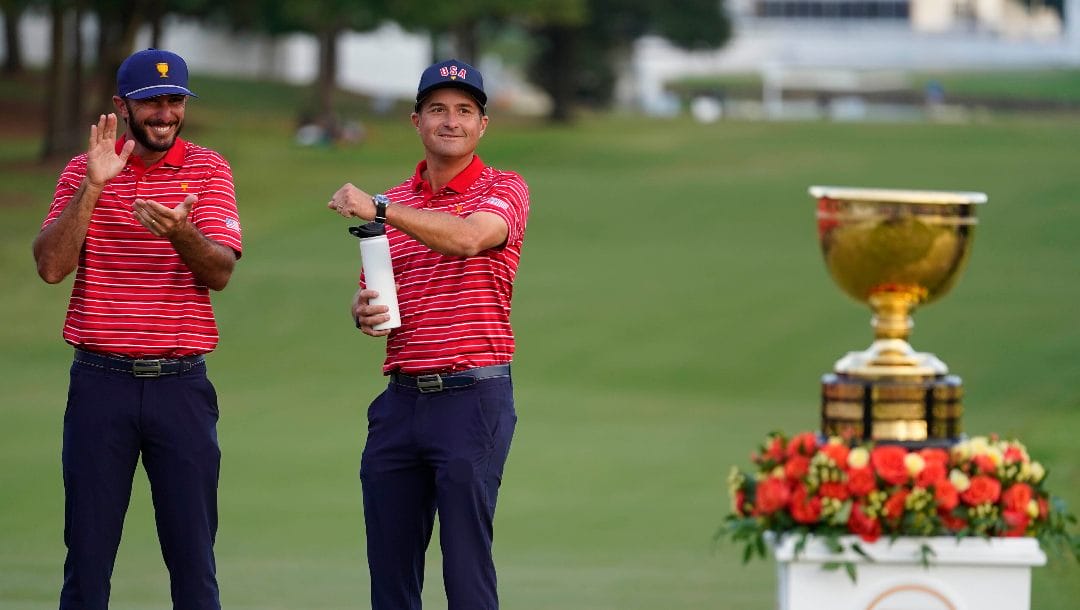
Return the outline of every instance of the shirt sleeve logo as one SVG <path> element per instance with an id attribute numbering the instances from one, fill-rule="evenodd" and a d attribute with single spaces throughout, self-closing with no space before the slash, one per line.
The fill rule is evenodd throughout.
<path id="1" fill-rule="evenodd" d="M 499 198 L 495 197 L 491 197 L 487 200 L 487 204 L 504 209 L 508 209 L 511 207 L 509 203 Z"/>

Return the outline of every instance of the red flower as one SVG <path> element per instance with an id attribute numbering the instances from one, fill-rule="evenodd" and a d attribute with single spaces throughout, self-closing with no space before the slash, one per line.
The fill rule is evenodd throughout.
<path id="1" fill-rule="evenodd" d="M 875 489 L 876 480 L 872 470 L 868 467 L 850 469 L 848 473 L 848 488 L 853 495 L 859 497 L 864 497 Z"/>
<path id="2" fill-rule="evenodd" d="M 827 443 L 821 447 L 821 452 L 828 456 L 836 465 L 842 468 L 846 468 L 848 456 L 850 451 L 847 445 L 840 443 Z"/>
<path id="3" fill-rule="evenodd" d="M 842 501 L 847 499 L 849 496 L 849 490 L 845 484 L 837 482 L 828 482 L 821 484 L 818 490 L 818 496 L 825 498 L 834 498 Z"/>
<path id="4" fill-rule="evenodd" d="M 892 485 L 900 485 L 906 483 L 910 477 L 904 461 L 907 451 L 902 447 L 894 445 L 882 445 L 874 448 L 871 452 L 871 463 L 877 475 L 887 482 Z"/>
<path id="5" fill-rule="evenodd" d="M 852 508 L 848 523 L 849 530 L 854 534 L 858 535 L 864 540 L 868 542 L 873 542 L 880 538 L 882 530 L 881 524 L 879 520 L 870 518 L 865 514 L 863 505 L 857 502 Z"/>
<path id="6" fill-rule="evenodd" d="M 971 478 L 969 488 L 959 495 L 965 504 L 972 506 L 981 504 L 997 502 L 1001 494 L 1001 482 L 991 476 L 983 475 L 977 475 Z"/>
<path id="7" fill-rule="evenodd" d="M 820 497 L 807 498 L 808 494 L 806 486 L 800 483 L 796 485 L 795 489 L 791 497 L 791 513 L 792 517 L 796 522 L 806 524 L 812 524 L 818 521 L 821 515 L 821 501 Z"/>
<path id="8" fill-rule="evenodd" d="M 1004 452 L 1003 457 L 1006 464 L 1016 463 L 1023 461 L 1024 455 L 1022 450 L 1018 447 L 1014 445 L 1009 445 Z"/>
<path id="9" fill-rule="evenodd" d="M 985 454 L 980 454 L 975 456 L 972 460 L 980 473 L 991 475 L 995 474 L 997 471 L 997 465 L 989 455 Z"/>
<path id="10" fill-rule="evenodd" d="M 1038 519 L 1043 520 L 1047 519 L 1049 511 L 1049 503 L 1046 497 L 1041 496 L 1037 498 L 1037 502 L 1039 511 L 1039 515 Z"/>
<path id="11" fill-rule="evenodd" d="M 759 484 L 756 491 L 755 515 L 766 515 L 771 514 L 785 507 L 790 499 L 790 492 L 787 485 L 783 480 L 775 478 L 769 478 Z"/>
<path id="12" fill-rule="evenodd" d="M 934 490 L 935 502 L 940 512 L 948 512 L 953 510 L 959 503 L 959 494 L 954 485 L 946 479 L 934 483 Z"/>
<path id="13" fill-rule="evenodd" d="M 892 494 L 885 502 L 882 509 L 883 516 L 891 521 L 899 520 L 902 516 L 904 511 L 906 498 L 911 493 L 905 489 L 901 489 Z"/>
<path id="14" fill-rule="evenodd" d="M 1016 483 L 1004 491 L 1001 496 L 1001 502 L 1005 510 L 1027 513 L 1029 503 L 1033 497 L 1033 492 L 1030 486 L 1024 483 Z"/>
<path id="15" fill-rule="evenodd" d="M 967 521 L 961 517 L 954 516 L 949 512 L 943 512 L 939 514 L 944 526 L 949 530 L 953 532 L 957 532 L 963 529 L 967 526 Z"/>
<path id="16" fill-rule="evenodd" d="M 926 464 L 937 463 L 942 465 L 942 467 L 946 467 L 949 460 L 949 453 L 943 449 L 937 448 L 923 448 L 918 452 Z"/>
<path id="17" fill-rule="evenodd" d="M 765 452 L 764 458 L 776 463 L 782 462 L 784 457 L 783 439 L 779 435 L 771 437 Z"/>
<path id="18" fill-rule="evenodd" d="M 789 458 L 784 465 L 784 470 L 786 478 L 790 480 L 798 480 L 805 476 L 809 470 L 810 459 L 800 455 L 796 455 Z"/>
<path id="19" fill-rule="evenodd" d="M 1026 511 L 1003 510 L 1002 514 L 1003 518 L 1008 528 L 1003 535 L 1007 537 L 1020 537 L 1025 535 L 1028 526 L 1030 522 L 1030 518 Z"/>
<path id="20" fill-rule="evenodd" d="M 799 455 L 808 457 L 813 455 L 817 447 L 817 435 L 812 432 L 804 432 L 798 434 L 792 438 L 787 448 L 787 456 L 792 457 Z"/>
<path id="21" fill-rule="evenodd" d="M 744 490 L 740 489 L 735 492 L 734 507 L 734 512 L 739 516 L 746 516 L 744 510 L 744 506 L 746 499 L 746 495 Z"/>
<path id="22" fill-rule="evenodd" d="M 945 463 L 934 461 L 926 461 L 923 470 L 919 472 L 916 478 L 916 486 L 924 488 L 928 488 L 942 481 L 947 481 L 947 469 Z"/>

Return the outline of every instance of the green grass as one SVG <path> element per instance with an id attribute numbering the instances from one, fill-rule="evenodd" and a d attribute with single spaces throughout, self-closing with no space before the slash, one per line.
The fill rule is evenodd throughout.
<path id="1" fill-rule="evenodd" d="M 870 343 L 869 311 L 843 297 L 826 276 L 815 238 L 811 183 L 987 191 L 969 269 L 950 296 L 916 313 L 915 347 L 936 353 L 966 380 L 968 431 L 1020 437 L 1050 469 L 1051 485 L 1075 510 L 1080 504 L 1076 435 L 1080 427 L 1080 331 L 1074 308 L 1080 297 L 1080 211 L 1075 157 L 1080 121 L 1015 116 L 962 125 L 691 122 L 598 117 L 570 127 L 552 128 L 495 116 L 480 152 L 489 163 L 522 172 L 532 187 L 532 213 L 515 298 L 517 404 L 520 420 L 500 499 L 496 546 L 503 606 L 517 610 L 650 610 L 714 608 L 773 609 L 774 566 L 764 562 L 742 566 L 735 546 L 714 547 L 711 538 L 727 509 L 725 474 L 772 428 L 793 432 L 817 427 L 819 378 L 842 353 Z M 419 146 L 406 117 L 369 117 L 362 100 L 348 99 L 349 112 L 365 119 L 369 139 L 359 148 L 301 149 L 290 141 L 299 91 L 270 86 L 254 97 L 241 85 L 206 80 L 189 111 L 189 137 L 224 152 L 234 166 L 246 250 L 229 287 L 214 298 L 223 339 L 209 366 L 223 405 L 219 431 L 224 453 L 218 559 L 223 601 L 232 610 L 331 610 L 366 606 L 367 586 L 358 470 L 368 400 L 380 389 L 381 342 L 358 334 L 345 313 L 358 268 L 357 247 L 344 222 L 324 209 L 329 195 L 347 179 L 374 191 L 402 180 L 418 158 Z M 0 141 L 0 273 L 6 289 L 0 303 L 0 366 L 4 391 L 0 411 L 0 610 L 54 609 L 63 562 L 60 434 L 70 351 L 59 336 L 70 282 L 48 287 L 35 276 L 29 246 L 44 214 L 59 169 L 30 163 L 38 142 L 21 136 Z M 119 610 L 170 608 L 144 475 L 139 473 L 114 579 L 112 608 Z M 1033 609 L 1070 608 L 1080 593 L 1078 565 L 1056 558 L 1034 572 Z M 425 608 L 443 608 L 438 551 L 431 549 Z"/>

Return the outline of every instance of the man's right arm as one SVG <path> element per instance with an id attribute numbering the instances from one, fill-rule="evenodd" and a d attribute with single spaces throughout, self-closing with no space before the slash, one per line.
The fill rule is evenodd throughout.
<path id="1" fill-rule="evenodd" d="M 33 243 L 33 252 L 39 275 L 46 282 L 52 284 L 58 283 L 75 270 L 94 208 L 104 186 L 91 184 L 89 180 L 84 178 L 80 186 L 59 216 L 39 233 Z"/>
<path id="2" fill-rule="evenodd" d="M 118 153 L 115 149 L 118 119 L 115 114 L 103 115 L 99 117 L 97 124 L 91 125 L 86 160 L 86 174 L 78 188 L 58 217 L 42 230 L 34 240 L 33 251 L 39 275 L 47 282 L 53 284 L 60 282 L 76 268 L 94 208 L 106 183 L 119 174 L 125 165 L 135 146 L 135 140 L 128 140 Z"/>

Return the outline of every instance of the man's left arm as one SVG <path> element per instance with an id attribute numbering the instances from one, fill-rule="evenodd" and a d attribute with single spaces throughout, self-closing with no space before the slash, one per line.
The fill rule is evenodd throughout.
<path id="1" fill-rule="evenodd" d="M 224 289 L 230 278 L 237 259 L 235 250 L 207 237 L 189 220 L 191 209 L 198 199 L 195 195 L 188 195 L 183 202 L 173 209 L 150 200 L 135 199 L 134 206 L 134 217 L 154 235 L 167 238 L 198 281 L 211 289 L 220 291 Z"/>

